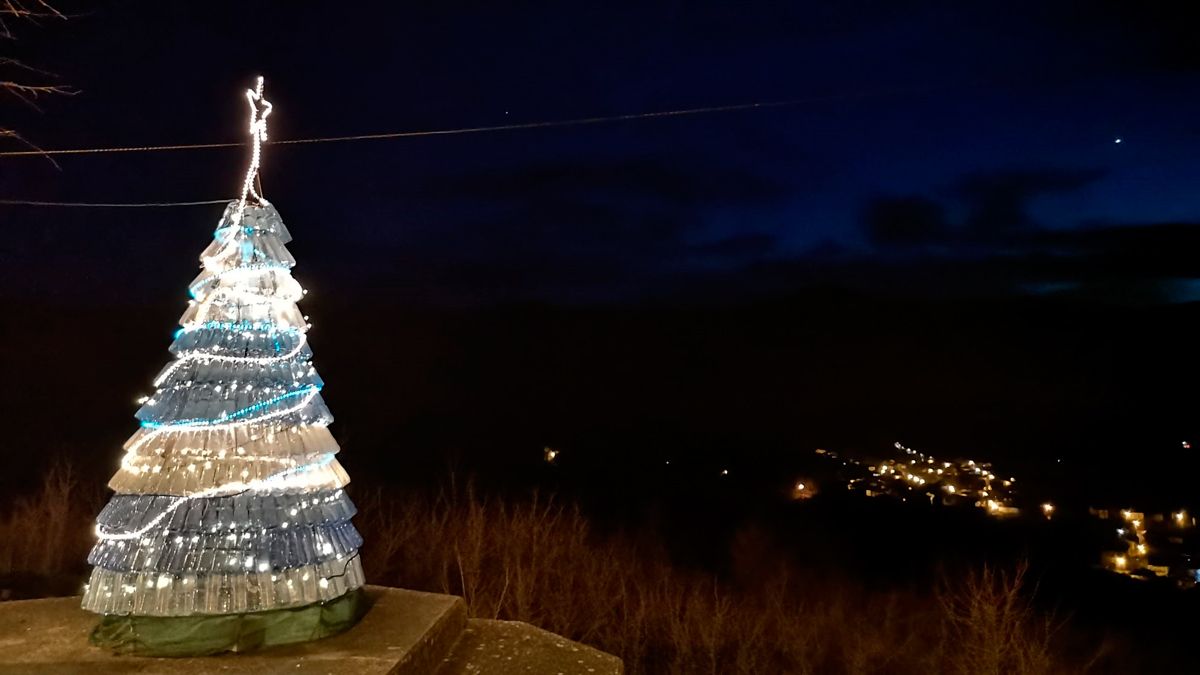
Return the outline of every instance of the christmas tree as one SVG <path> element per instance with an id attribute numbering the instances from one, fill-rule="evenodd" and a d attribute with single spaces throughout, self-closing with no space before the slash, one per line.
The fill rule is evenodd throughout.
<path id="1" fill-rule="evenodd" d="M 98 541 L 88 558 L 93 570 L 83 598 L 83 608 L 104 615 L 91 640 L 125 654 L 195 655 L 313 639 L 348 629 L 360 615 L 363 575 L 358 555 L 362 540 L 350 521 L 356 510 L 343 489 L 349 479 L 335 458 L 339 448 L 327 428 L 333 419 L 319 394 L 323 384 L 311 362 L 307 320 L 295 304 L 305 293 L 291 275 L 294 259 L 285 247 L 291 236 L 274 208 L 255 187 L 271 104 L 262 97 L 262 79 L 247 95 L 251 112 L 252 156 L 240 199 L 229 203 L 201 260 L 203 270 L 188 288 L 192 296 L 170 349 L 175 357 L 153 381 L 156 388 L 136 414 L 142 426 L 125 445 L 126 454 L 108 486 L 116 492 L 97 519 Z"/>

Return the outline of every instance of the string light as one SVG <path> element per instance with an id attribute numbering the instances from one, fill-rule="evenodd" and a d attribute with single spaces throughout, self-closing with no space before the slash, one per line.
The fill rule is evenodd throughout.
<path id="1" fill-rule="evenodd" d="M 259 75 L 255 89 L 246 90 L 246 97 L 250 110 L 249 132 L 252 139 L 251 161 L 244 180 L 233 224 L 240 225 L 244 217 L 248 196 L 253 196 L 258 204 L 264 206 L 269 204 L 256 190 L 254 183 L 258 175 L 261 157 L 261 146 L 267 139 L 267 129 L 266 120 L 273 108 L 272 104 L 263 97 L 264 78 Z M 258 105 L 261 101 L 263 107 L 261 111 Z"/>
<path id="2" fill-rule="evenodd" d="M 142 426 L 147 428 L 169 430 L 202 428 L 217 429 L 256 423 L 302 410 L 319 393 L 321 386 L 313 385 L 302 389 L 285 393 L 251 405 L 216 419 L 191 419 L 162 423 L 143 421 Z M 241 420 L 237 419 L 284 400 L 304 395 L 304 400 L 299 404 L 258 417 Z"/>
<path id="3" fill-rule="evenodd" d="M 197 350 L 182 352 L 174 363 L 157 377 L 153 382 L 156 387 L 173 374 L 175 370 L 190 360 L 199 360 L 232 363 L 241 363 L 262 365 L 290 360 L 299 354 L 308 342 L 306 334 L 302 334 L 295 347 L 287 353 L 271 357 L 259 357 L 215 355 Z"/>
<path id="4" fill-rule="evenodd" d="M 266 478 L 253 481 L 228 483 L 177 498 L 161 513 L 139 529 L 124 533 L 110 533 L 98 525 L 95 530 L 97 537 L 103 540 L 135 540 L 153 529 L 169 515 L 188 502 L 193 500 L 234 495 L 252 491 L 266 491 L 279 486 L 287 479 L 295 475 L 313 471 L 330 464 L 334 461 L 334 454 L 327 454 L 318 461 L 299 467 L 283 470 Z"/>

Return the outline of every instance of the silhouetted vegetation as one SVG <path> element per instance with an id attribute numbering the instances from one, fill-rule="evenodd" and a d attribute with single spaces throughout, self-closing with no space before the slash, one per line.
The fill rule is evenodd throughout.
<path id="1" fill-rule="evenodd" d="M 1080 641 L 1067 622 L 1034 608 L 1023 566 L 1011 571 L 985 566 L 961 578 L 946 578 L 936 590 L 870 589 L 848 578 L 809 572 L 781 557 L 767 563 L 746 553 L 762 535 L 748 530 L 733 539 L 736 572 L 722 577 L 674 564 L 656 538 L 597 533 L 577 507 L 535 494 L 525 501 L 485 497 L 471 488 L 452 485 L 434 494 L 373 490 L 355 495 L 361 511 L 356 520 L 368 543 L 363 550 L 368 576 L 375 583 L 461 595 L 474 616 L 524 621 L 622 656 L 630 673 L 928 673 L 1062 673 L 1119 669 L 1110 648 Z M 59 464 L 46 476 L 38 492 L 15 502 L 0 522 L 0 573 L 20 596 L 74 593 L 82 582 L 98 492 L 76 476 L 68 465 Z"/>

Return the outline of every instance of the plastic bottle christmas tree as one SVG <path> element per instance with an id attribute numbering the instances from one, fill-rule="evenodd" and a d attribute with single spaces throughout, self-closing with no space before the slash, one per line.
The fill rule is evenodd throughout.
<path id="1" fill-rule="evenodd" d="M 334 457 L 339 448 L 326 426 L 333 420 L 320 395 L 322 383 L 313 366 L 306 336 L 308 325 L 296 304 L 304 292 L 289 272 L 295 261 L 284 246 L 291 238 L 275 209 L 254 188 L 271 104 L 262 98 L 262 80 L 249 92 L 253 152 L 240 199 L 229 204 L 202 259 L 202 271 L 189 287 L 192 297 L 170 349 L 175 357 L 154 380 L 155 390 L 136 414 L 142 426 L 125 444 L 126 454 L 109 485 L 116 493 L 97 518 L 98 541 L 88 558 L 94 568 L 83 598 L 83 608 L 104 615 L 91 640 L 126 654 L 194 655 L 313 639 L 345 630 L 359 618 L 363 577 L 358 552 L 363 540 L 349 521 L 356 511 L 343 489 L 349 478 Z"/>

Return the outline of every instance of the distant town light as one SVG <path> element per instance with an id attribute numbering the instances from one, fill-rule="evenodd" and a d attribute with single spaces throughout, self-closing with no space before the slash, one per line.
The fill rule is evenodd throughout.
<path id="1" fill-rule="evenodd" d="M 1138 553 L 1142 555 L 1145 555 L 1147 548 L 1145 544 L 1137 544 L 1136 548 Z"/>
<path id="2" fill-rule="evenodd" d="M 1122 569 L 1126 568 L 1127 561 L 1125 557 L 1119 555 L 1114 557 L 1114 562 L 1117 568 Z"/>
<path id="3" fill-rule="evenodd" d="M 1048 518 L 1052 515 L 1055 509 L 1054 503 L 1046 502 L 1041 504 L 1041 508 L 1044 515 Z"/>

